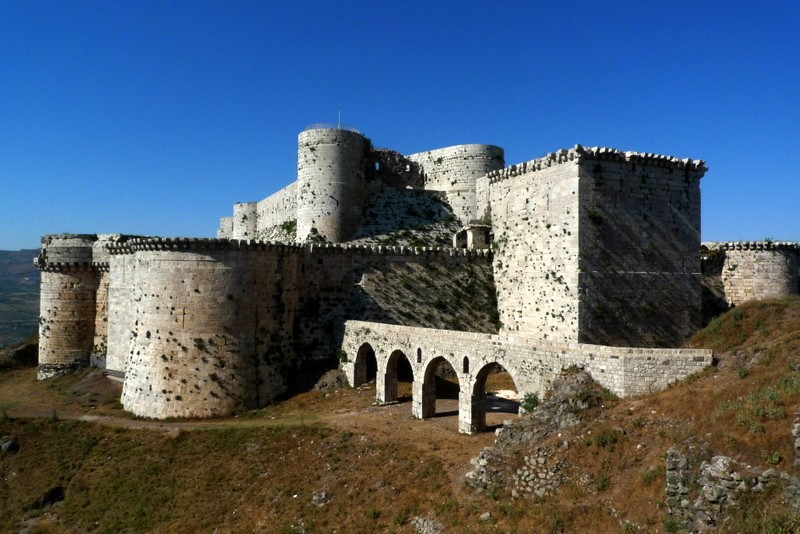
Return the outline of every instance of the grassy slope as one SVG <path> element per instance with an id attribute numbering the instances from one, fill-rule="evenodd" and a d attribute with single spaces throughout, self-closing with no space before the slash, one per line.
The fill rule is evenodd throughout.
<path id="1" fill-rule="evenodd" d="M 621 532 L 626 520 L 631 531 L 664 531 L 664 454 L 670 446 L 693 436 L 719 454 L 726 454 L 753 465 L 779 469 L 797 475 L 789 433 L 794 415 L 800 408 L 800 297 L 741 306 L 709 325 L 690 344 L 713 348 L 720 364 L 661 393 L 639 398 L 609 401 L 585 415 L 586 422 L 542 444 L 564 461 L 566 479 L 559 494 L 536 501 L 513 500 L 505 489 L 476 496 L 461 483 L 468 465 L 451 465 L 434 440 L 416 439 L 388 416 L 382 433 L 362 427 L 351 431 L 325 423 L 299 424 L 296 415 L 345 412 L 357 414 L 370 410 L 368 391 L 346 390 L 330 397 L 310 393 L 250 415 L 253 421 L 276 420 L 275 426 L 224 425 L 219 429 L 168 433 L 149 430 L 114 429 L 70 421 L 0 419 L 0 434 L 15 434 L 23 449 L 17 454 L 0 456 L 0 531 L 16 530 L 19 520 L 51 513 L 59 522 L 45 519 L 38 525 L 47 531 L 116 531 L 122 529 L 186 532 L 198 530 L 292 532 L 291 526 L 303 524 L 312 532 L 414 532 L 409 518 L 420 515 L 437 519 L 450 531 L 505 532 Z M 746 500 L 725 529 L 731 532 L 762 532 L 770 525 L 788 527 L 790 520 L 775 493 Z M 67 499 L 44 511 L 30 506 L 46 489 L 63 484 Z M 329 491 L 332 500 L 320 508 L 311 503 L 313 491 Z M 457 437 L 471 455 L 485 443 L 470 437 Z M 513 464 L 528 452 L 524 448 L 508 460 Z M 411 429 L 431 422 L 401 421 Z M 493 515 L 488 522 L 478 520 L 485 510 Z M 280 417 L 295 414 L 282 424 Z"/>

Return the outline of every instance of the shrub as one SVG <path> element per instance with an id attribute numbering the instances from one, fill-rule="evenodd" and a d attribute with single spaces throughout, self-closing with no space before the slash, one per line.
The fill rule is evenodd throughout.
<path id="1" fill-rule="evenodd" d="M 526 393 L 523 397 L 522 401 L 520 405 L 525 412 L 532 412 L 540 403 L 539 396 L 535 393 Z"/>

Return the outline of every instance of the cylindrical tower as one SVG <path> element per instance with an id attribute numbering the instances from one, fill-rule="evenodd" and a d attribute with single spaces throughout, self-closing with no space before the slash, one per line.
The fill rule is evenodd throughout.
<path id="1" fill-rule="evenodd" d="M 58 234 L 43 237 L 41 250 L 36 262 L 41 271 L 40 313 L 39 324 L 39 354 L 38 379 L 44 379 L 61 375 L 89 364 L 94 342 L 96 313 L 96 296 L 99 280 L 98 272 L 92 265 L 92 247 L 97 235 Z"/>
<path id="2" fill-rule="evenodd" d="M 444 191 L 455 215 L 459 218 L 462 224 L 466 224 L 477 217 L 476 182 L 478 178 L 504 167 L 504 151 L 501 147 L 479 144 L 465 144 L 410 155 L 406 157 L 419 165 L 424 175 L 424 186 L 426 190 Z"/>
<path id="3" fill-rule="evenodd" d="M 123 408 L 137 415 L 154 418 L 181 417 L 203 417 L 228 415 L 239 408 L 257 407 L 256 351 L 258 288 L 257 280 L 258 270 L 251 267 L 247 250 L 238 248 L 238 243 L 226 240 L 151 238 L 130 240 L 134 261 L 132 327 L 122 397 Z"/>
<path id="4" fill-rule="evenodd" d="M 343 242 L 352 238 L 361 224 L 365 191 L 365 179 L 370 141 L 357 131 L 332 127 L 312 126 L 300 133 L 298 137 L 297 239 L 302 240 L 316 233 L 332 242 Z"/>
<path id="5" fill-rule="evenodd" d="M 731 304 L 736 305 L 747 301 L 781 297 L 798 294 L 798 269 L 800 269 L 800 243 L 765 242 L 735 242 L 716 244 L 718 248 L 724 250 L 725 257 L 721 275 L 726 300 Z"/>
<path id="6" fill-rule="evenodd" d="M 236 239 L 256 239 L 257 223 L 257 202 L 247 202 L 245 203 L 238 203 L 234 204 L 232 228 L 232 233 L 231 238 Z"/>

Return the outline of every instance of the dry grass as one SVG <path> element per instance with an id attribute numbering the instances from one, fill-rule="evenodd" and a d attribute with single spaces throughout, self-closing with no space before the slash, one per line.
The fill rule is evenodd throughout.
<path id="1" fill-rule="evenodd" d="M 779 469 L 797 475 L 789 435 L 792 419 L 800 408 L 800 298 L 744 305 L 714 322 L 690 343 L 714 349 L 719 365 L 652 396 L 621 400 L 608 399 L 584 415 L 585 423 L 543 443 L 562 459 L 567 478 L 557 495 L 534 501 L 516 499 L 504 490 L 477 495 L 462 484 L 470 459 L 493 440 L 493 435 L 459 436 L 454 415 L 419 421 L 411 418 L 409 401 L 393 406 L 372 406 L 373 388 L 341 389 L 327 395 L 310 391 L 270 407 L 224 420 L 196 423 L 154 423 L 144 430 L 124 427 L 145 424 L 123 415 L 113 401 L 114 392 L 103 391 L 90 373 L 47 383 L 36 382 L 30 369 L 0 375 L 0 406 L 13 414 L 22 405 L 41 412 L 42 418 L 0 419 L 0 435 L 14 435 L 22 445 L 19 453 L 0 455 L 0 531 L 19 531 L 21 520 L 42 518 L 37 527 L 44 532 L 156 531 L 160 532 L 233 531 L 289 532 L 301 524 L 311 532 L 413 532 L 411 517 L 431 517 L 444 525 L 446 532 L 579 532 L 664 531 L 664 454 L 670 446 L 692 436 L 716 452 L 729 455 L 749 464 Z M 727 531 L 757 532 L 787 524 L 778 494 L 767 494 L 745 501 L 732 518 Z M 48 418 L 54 406 L 61 418 L 90 412 L 106 414 L 112 427 Z M 65 488 L 65 501 L 43 510 L 31 506 L 46 490 L 58 484 Z M 331 500 L 321 507 L 312 503 L 313 493 L 327 491 Z M 511 389 L 500 374 L 492 378 L 491 389 Z M 400 398 L 410 395 L 410 385 L 401 383 Z M 478 517 L 487 510 L 493 517 L 483 523 Z"/>

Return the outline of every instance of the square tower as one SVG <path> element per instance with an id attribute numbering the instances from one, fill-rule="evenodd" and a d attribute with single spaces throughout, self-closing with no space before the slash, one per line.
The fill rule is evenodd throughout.
<path id="1" fill-rule="evenodd" d="M 478 212 L 491 219 L 495 240 L 494 268 L 502 331 L 550 340 L 621 346 L 677 346 L 701 325 L 700 245 L 700 179 L 707 169 L 702 161 L 606 149 L 577 147 L 491 173 L 478 184 Z"/>

